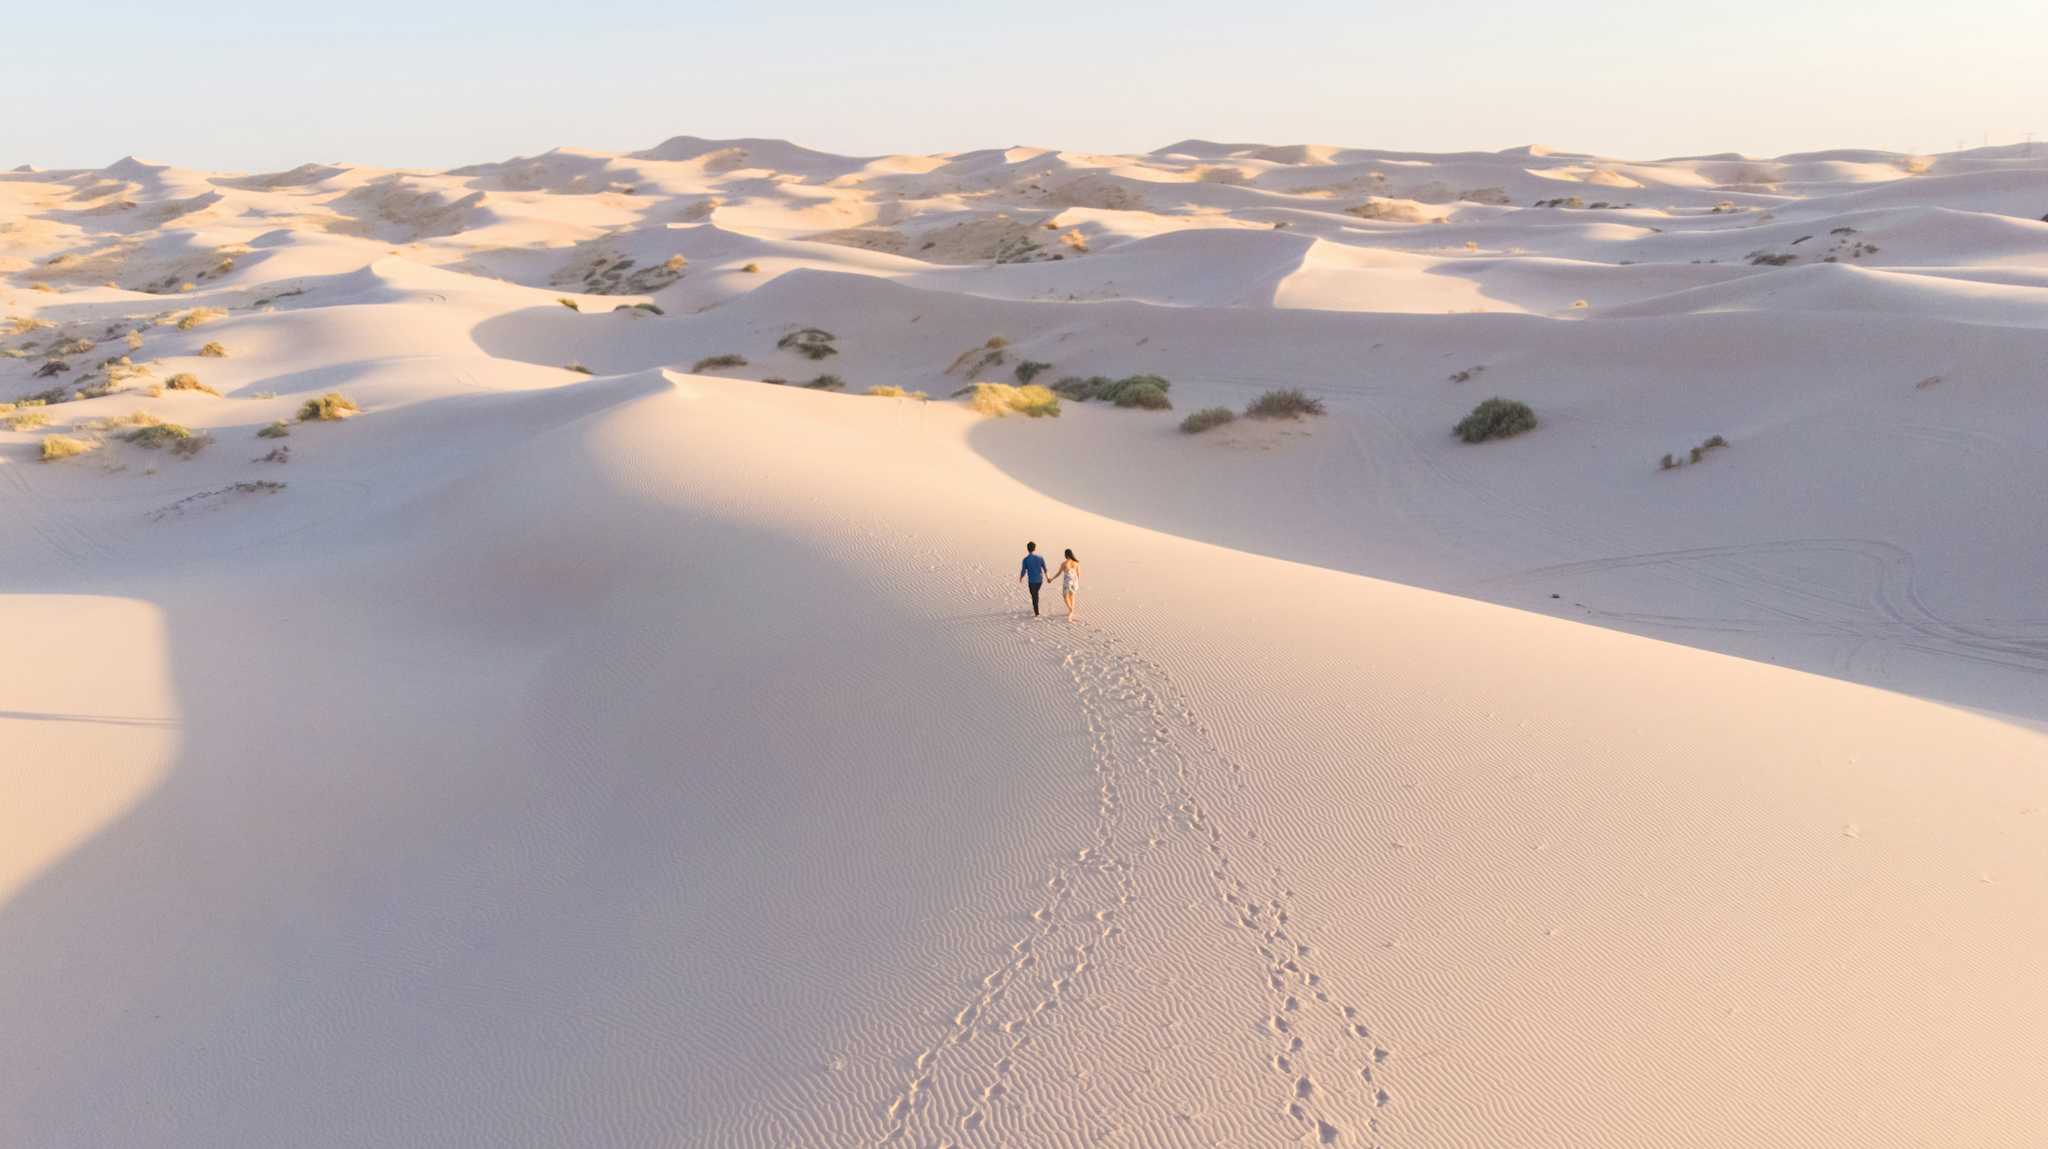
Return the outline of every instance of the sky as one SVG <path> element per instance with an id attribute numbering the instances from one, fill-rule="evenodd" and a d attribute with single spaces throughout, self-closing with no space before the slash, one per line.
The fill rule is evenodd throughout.
<path id="1" fill-rule="evenodd" d="M 939 152 L 1025 144 L 1101 152 L 1144 152 L 1184 138 L 1442 151 L 1499 149 L 1530 144 L 1636 159 L 1729 151 L 1758 156 L 1851 147 L 1922 153 L 2048 136 L 2048 5 L 2036 0 L 1794 0 L 1768 5 L 1659 0 L 1485 3 L 1258 0 L 1069 4 L 788 0 L 749 4 L 539 0 L 278 0 L 180 5 L 154 0 L 9 0 L 3 58 L 12 114 L 0 118 L 0 166 L 97 167 L 129 154 L 185 167 L 264 172 L 312 161 L 437 168 L 539 153 L 557 145 L 612 152 L 645 148 L 673 135 L 775 137 L 838 153 Z"/>

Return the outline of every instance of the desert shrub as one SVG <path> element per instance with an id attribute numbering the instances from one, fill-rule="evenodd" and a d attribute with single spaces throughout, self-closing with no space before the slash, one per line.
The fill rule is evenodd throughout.
<path id="1" fill-rule="evenodd" d="M 1728 446 L 1727 442 L 1723 436 L 1716 434 L 1691 449 L 1690 458 L 1693 463 L 1699 463 L 1711 450 Z"/>
<path id="2" fill-rule="evenodd" d="M 16 408 L 15 403 L 4 402 L 0 402 L 0 415 L 5 415 L 13 412 Z"/>
<path id="3" fill-rule="evenodd" d="M 1763 251 L 1757 251 L 1749 254 L 1747 258 L 1751 265 L 1778 267 L 1788 265 L 1796 260 L 1796 253 L 1771 253 Z"/>
<path id="4" fill-rule="evenodd" d="M 1118 407 L 1152 410 L 1166 410 L 1171 408 L 1171 403 L 1165 391 L 1155 384 L 1147 382 L 1127 387 L 1121 390 L 1114 401 Z"/>
<path id="5" fill-rule="evenodd" d="M 209 307 L 198 307 L 185 312 L 174 323 L 179 330 L 190 330 L 209 322 L 226 317 L 227 313 L 224 309 Z"/>
<path id="6" fill-rule="evenodd" d="M 809 389 L 836 391 L 844 390 L 845 385 L 844 380 L 839 376 L 831 374 L 822 374 L 802 385 Z"/>
<path id="7" fill-rule="evenodd" d="M 927 393 L 920 391 L 907 391 L 901 387 L 890 385 L 879 385 L 868 388 L 867 394 L 871 396 L 907 398 L 918 400 L 924 400 L 928 398 Z"/>
<path id="8" fill-rule="evenodd" d="M 1662 457 L 1659 464 L 1659 469 L 1666 471 L 1677 468 L 1681 465 L 1672 453 L 1665 453 Z"/>
<path id="9" fill-rule="evenodd" d="M 190 373 L 178 373 L 166 380 L 165 385 L 167 390 L 192 391 L 219 397 L 220 393 L 210 386 L 203 383 Z"/>
<path id="10" fill-rule="evenodd" d="M 1448 381 L 1455 383 L 1467 382 L 1477 375 L 1484 372 L 1485 368 L 1482 364 L 1474 367 L 1455 372 L 1448 376 Z"/>
<path id="11" fill-rule="evenodd" d="M 1171 404 L 1164 401 L 1171 384 L 1164 377 L 1148 374 L 1136 374 L 1117 379 L 1101 376 L 1063 378 L 1051 388 L 1059 395 L 1079 401 L 1103 401 L 1126 407 L 1136 406 L 1151 409 L 1167 409 Z M 1143 392 L 1138 398 L 1126 398 L 1134 392 Z"/>
<path id="12" fill-rule="evenodd" d="M 50 421 L 49 415 L 40 409 L 17 410 L 6 417 L 7 425 L 10 430 L 19 432 L 47 425 Z"/>
<path id="13" fill-rule="evenodd" d="M 744 272 L 752 274 L 759 273 L 760 269 L 757 263 L 749 262 L 740 269 Z"/>
<path id="14" fill-rule="evenodd" d="M 1518 401 L 1496 397 L 1481 401 L 1472 412 L 1454 427 L 1454 434 L 1466 443 L 1476 443 L 1491 439 L 1511 437 L 1537 427 L 1537 418 L 1527 405 Z"/>
<path id="15" fill-rule="evenodd" d="M 61 360 L 53 359 L 47 361 L 33 373 L 35 378 L 47 378 L 70 371 L 70 366 Z"/>
<path id="16" fill-rule="evenodd" d="M 153 422 L 138 427 L 122 435 L 124 440 L 149 449 L 156 449 L 168 446 L 184 454 L 196 453 L 198 446 L 185 451 L 183 445 L 195 439 L 202 438 L 183 425 L 173 423 Z"/>
<path id="17" fill-rule="evenodd" d="M 82 429 L 96 431 L 105 431 L 125 427 L 135 427 L 155 425 L 161 422 L 159 418 L 147 412 L 137 410 L 125 416 L 104 417 L 86 420 L 77 425 Z"/>
<path id="18" fill-rule="evenodd" d="M 1014 375 L 1020 384 L 1030 384 L 1035 377 L 1045 371 L 1051 369 L 1052 364 L 1047 362 L 1027 360 L 1023 360 L 1018 363 L 1014 370 Z"/>
<path id="19" fill-rule="evenodd" d="M 589 376 L 594 375 L 593 370 L 584 365 L 579 362 L 572 362 L 564 366 L 564 369 L 584 375 Z"/>
<path id="20" fill-rule="evenodd" d="M 74 393 L 73 398 L 79 400 L 99 398 L 113 393 L 120 389 L 117 382 L 108 378 L 103 378 L 87 384 Z"/>
<path id="21" fill-rule="evenodd" d="M 56 386 L 34 394 L 18 401 L 18 405 L 23 407 L 43 405 L 66 402 L 70 397 L 70 392 L 68 388 L 61 386 Z"/>
<path id="22" fill-rule="evenodd" d="M 557 302 L 564 307 L 573 311 L 580 312 L 580 306 L 578 302 L 564 297 L 558 297 Z"/>
<path id="23" fill-rule="evenodd" d="M 743 356 L 728 353 L 701 358 L 692 365 L 691 373 L 702 373 L 708 370 L 747 366 L 748 362 Z"/>
<path id="24" fill-rule="evenodd" d="M 140 350 L 143 344 L 143 336 L 139 330 L 131 330 L 124 338 L 124 344 L 130 351 Z M 209 346 L 217 346 L 217 344 L 209 344 Z M 201 354 L 205 354 L 204 349 Z"/>
<path id="25" fill-rule="evenodd" d="M 1291 389 L 1268 390 L 1247 406 L 1245 413 L 1247 417 L 1264 419 L 1285 418 L 1293 419 L 1308 415 L 1321 415 L 1326 412 L 1322 400 L 1307 395 L 1300 389 Z"/>
<path id="26" fill-rule="evenodd" d="M 1236 415 L 1227 407 L 1211 407 L 1194 412 L 1185 418 L 1180 425 L 1180 431 L 1191 434 L 1199 433 L 1234 421 Z"/>
<path id="27" fill-rule="evenodd" d="M 631 310 L 648 313 L 657 316 L 665 316 L 665 311 L 659 306 L 651 302 L 642 302 L 631 305 Z"/>
<path id="28" fill-rule="evenodd" d="M 280 438 L 289 436 L 290 432 L 288 424 L 282 421 L 275 421 L 256 431 L 257 437 L 268 438 Z"/>
<path id="29" fill-rule="evenodd" d="M 298 413 L 298 421 L 330 421 L 344 418 L 359 411 L 358 405 L 340 394 L 331 392 L 305 401 Z"/>
<path id="30" fill-rule="evenodd" d="M 96 448 L 98 444 L 92 441 L 60 435 L 50 435 L 41 440 L 40 459 L 45 463 L 84 454 Z"/>
<path id="31" fill-rule="evenodd" d="M 1018 387 L 1000 383 L 976 382 L 968 388 L 970 406 L 979 413 L 1000 417 L 1015 412 L 1031 417 L 1057 416 L 1059 412 L 1059 397 L 1046 387 L 1035 385 Z"/>
<path id="32" fill-rule="evenodd" d="M 837 348 L 831 345 L 836 338 L 832 333 L 813 327 L 807 327 L 786 334 L 777 341 L 776 348 L 786 350 L 791 350 L 813 360 L 821 360 L 837 353 Z"/>

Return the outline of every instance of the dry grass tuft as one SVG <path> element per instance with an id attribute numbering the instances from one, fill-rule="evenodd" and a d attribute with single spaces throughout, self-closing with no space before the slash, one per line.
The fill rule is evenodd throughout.
<path id="1" fill-rule="evenodd" d="M 5 418 L 9 430 L 19 432 L 47 425 L 50 421 L 49 415 L 41 409 L 16 410 Z"/>
<path id="2" fill-rule="evenodd" d="M 1049 416 L 1057 417 L 1060 412 L 1060 399 L 1049 389 L 1040 385 L 1013 386 L 1006 384 L 987 382 L 976 382 L 969 389 L 969 404 L 975 411 L 988 416 L 1002 417 L 1014 412 L 1034 418 Z"/>
<path id="3" fill-rule="evenodd" d="M 190 330 L 209 322 L 226 317 L 228 313 L 224 309 L 209 307 L 198 307 L 185 312 L 175 321 L 175 326 L 180 330 Z"/>
<path id="4" fill-rule="evenodd" d="M 892 385 L 878 385 L 869 388 L 866 393 L 871 396 L 905 398 L 922 401 L 928 399 L 927 393 L 920 391 L 907 391 L 900 387 Z"/>
<path id="5" fill-rule="evenodd" d="M 41 442 L 40 460 L 45 463 L 85 454 L 97 448 L 99 444 L 93 441 L 60 435 L 51 435 L 44 438 Z"/>
<path id="6" fill-rule="evenodd" d="M 561 305 L 573 311 L 580 312 L 580 306 L 576 301 L 563 297 L 558 297 L 557 302 Z"/>
<path id="7" fill-rule="evenodd" d="M 1212 407 L 1197 411 L 1187 416 L 1180 425 L 1180 430 L 1185 433 L 1196 434 L 1232 422 L 1237 417 L 1230 409 L 1223 407 Z"/>
<path id="8" fill-rule="evenodd" d="M 298 422 L 340 420 L 358 412 L 359 408 L 355 402 L 337 393 L 330 392 L 308 400 L 303 404 L 297 415 Z"/>
<path id="9" fill-rule="evenodd" d="M 739 354 L 726 353 L 703 358 L 695 362 L 691 368 L 691 373 L 696 374 L 711 370 L 747 366 L 749 361 Z"/>
<path id="10" fill-rule="evenodd" d="M 220 398 L 220 393 L 215 389 L 203 383 L 195 376 L 189 373 L 178 373 L 167 379 L 164 385 L 167 390 L 198 392 Z"/>
<path id="11" fill-rule="evenodd" d="M 217 341 L 210 341 L 201 348 L 199 352 L 200 357 L 217 358 L 225 358 L 227 353 L 223 345 Z"/>
<path id="12" fill-rule="evenodd" d="M 257 437 L 266 438 L 280 438 L 289 436 L 290 432 L 289 425 L 283 421 L 275 421 L 256 431 Z"/>
<path id="13" fill-rule="evenodd" d="M 833 343 L 836 338 L 832 333 L 813 327 L 807 327 L 784 335 L 775 343 L 778 349 L 792 350 L 813 360 L 820 360 L 838 353 Z"/>

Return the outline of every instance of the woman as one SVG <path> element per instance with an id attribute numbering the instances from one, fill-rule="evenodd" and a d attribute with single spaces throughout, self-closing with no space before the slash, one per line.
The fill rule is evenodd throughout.
<path id="1" fill-rule="evenodd" d="M 1068 622 L 1075 621 L 1075 598 L 1079 583 L 1079 564 L 1072 549 L 1064 549 L 1064 559 L 1054 573 L 1058 574 L 1062 581 L 1061 590 L 1068 613 Z"/>

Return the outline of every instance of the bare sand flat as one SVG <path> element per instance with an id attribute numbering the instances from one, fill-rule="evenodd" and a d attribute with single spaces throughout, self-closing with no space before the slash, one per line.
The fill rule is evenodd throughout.
<path id="1" fill-rule="evenodd" d="M 776 141 L 675 138 L 639 153 L 558 152 L 439 173 L 314 164 L 279 173 L 205 173 L 145 162 L 0 175 L 0 1110 L 5 1145 L 1368 1146 L 2038 1146 L 2048 1142 L 2048 534 L 2040 514 L 2048 296 L 2048 159 L 2025 148 L 1630 161 L 1536 149 L 1447 155 L 1187 141 L 1131 157 L 1017 148 L 940 156 L 838 157 Z M 1084 560 L 1079 620 L 1031 620 L 1015 574 L 1025 539 Z M 1185 415 L 1297 387 L 1324 413 L 1180 431 Z M 978 383 L 1061 385 L 1058 418 L 995 417 L 954 393 Z M 1528 404 L 1534 429 L 1469 445 L 1451 427 L 1490 397 Z M 1170 411 L 1082 399 L 1091 378 L 1161 377 Z"/>

